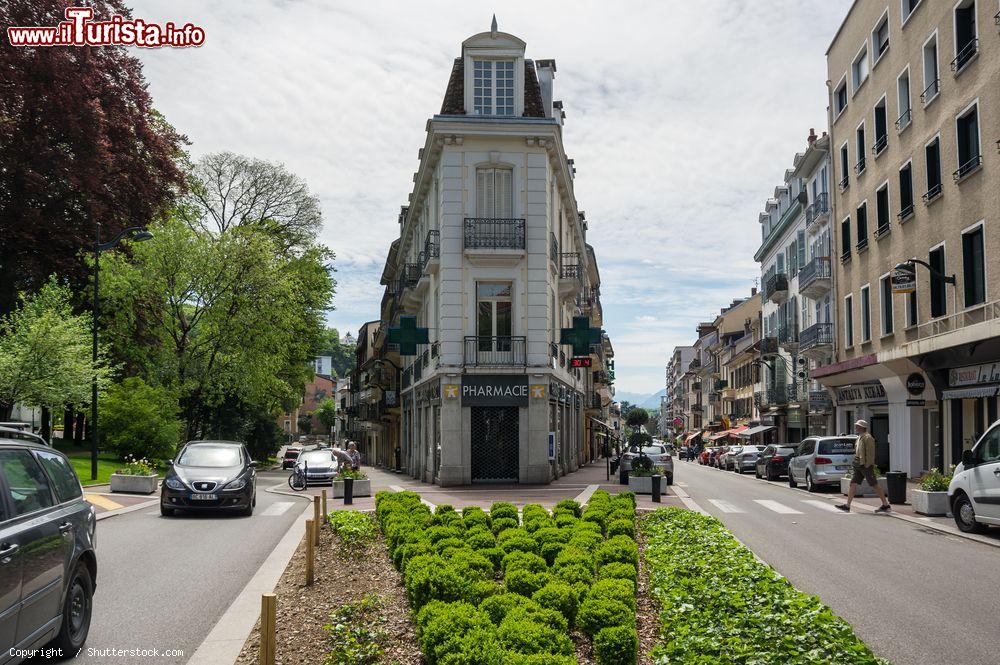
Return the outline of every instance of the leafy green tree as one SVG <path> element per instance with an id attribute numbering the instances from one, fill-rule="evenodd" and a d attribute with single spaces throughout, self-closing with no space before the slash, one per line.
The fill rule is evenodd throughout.
<path id="1" fill-rule="evenodd" d="M 178 403 L 175 395 L 168 388 L 151 386 L 138 377 L 130 377 L 111 387 L 99 404 L 101 425 L 105 447 L 123 458 L 129 455 L 150 460 L 168 459 L 174 455 L 183 430 L 183 424 L 178 417 Z"/>
<path id="2" fill-rule="evenodd" d="M 348 343 L 341 340 L 338 329 L 328 328 L 324 331 L 322 347 L 319 355 L 330 356 L 333 373 L 335 377 L 347 377 L 353 371 L 356 361 L 356 343 Z"/>
<path id="3" fill-rule="evenodd" d="M 0 320 L 0 417 L 8 419 L 15 401 L 36 407 L 61 405 L 67 402 L 83 405 L 90 404 L 93 377 L 97 376 L 99 390 L 103 391 L 108 385 L 111 372 L 104 347 L 100 349 L 96 367 L 92 360 L 91 333 L 91 317 L 87 314 L 73 314 L 70 289 L 50 279 L 36 294 L 21 297 L 20 307 Z"/>
<path id="4" fill-rule="evenodd" d="M 312 430 L 312 413 L 301 412 L 299 415 L 297 420 L 298 430 L 305 434 L 311 434 Z"/>
<path id="5" fill-rule="evenodd" d="M 337 412 L 335 399 L 330 398 L 326 398 L 319 404 L 315 413 L 317 420 L 322 424 L 325 429 L 324 433 L 328 433 L 336 426 L 337 420 Z"/>

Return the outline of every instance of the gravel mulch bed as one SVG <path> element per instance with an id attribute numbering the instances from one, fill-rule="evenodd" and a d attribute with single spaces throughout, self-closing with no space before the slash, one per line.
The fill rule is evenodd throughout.
<path id="1" fill-rule="evenodd" d="M 660 608 L 658 602 L 652 597 L 649 578 L 649 572 L 644 560 L 644 554 L 646 546 L 646 540 L 641 530 L 637 528 L 636 533 L 636 541 L 639 547 L 639 559 L 640 565 L 639 572 L 636 616 L 639 644 L 638 665 L 652 665 L 653 662 L 649 654 L 658 640 L 660 625 L 659 616 Z M 637 518 L 637 524 L 641 522 L 641 513 Z"/>
<path id="2" fill-rule="evenodd" d="M 386 664 L 419 665 L 422 661 L 410 612 L 400 576 L 388 557 L 385 543 L 380 534 L 370 546 L 358 549 L 348 549 L 325 527 L 321 530 L 320 543 L 316 550 L 315 585 L 305 587 L 305 544 L 303 540 L 275 588 L 277 599 L 277 645 L 276 662 L 280 665 L 301 665 L 324 664 L 328 650 L 329 636 L 323 627 L 327 624 L 331 611 L 374 593 L 382 600 L 381 629 L 387 633 L 381 662 Z M 260 638 L 259 621 L 245 644 L 237 661 L 238 665 L 257 665 Z"/>

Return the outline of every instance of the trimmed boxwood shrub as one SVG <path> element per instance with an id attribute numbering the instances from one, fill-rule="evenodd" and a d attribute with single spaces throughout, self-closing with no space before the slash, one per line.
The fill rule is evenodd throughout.
<path id="1" fill-rule="evenodd" d="M 522 521 L 525 523 L 536 519 L 549 520 L 550 518 L 548 511 L 540 505 L 536 504 L 526 504 L 521 511 Z"/>
<path id="2" fill-rule="evenodd" d="M 578 565 L 568 565 L 558 568 L 553 568 L 553 572 L 555 577 L 571 585 L 583 584 L 588 585 L 592 583 L 593 579 L 593 571 L 584 565 L 576 564 Z"/>
<path id="3" fill-rule="evenodd" d="M 514 551 L 505 555 L 501 563 L 501 569 L 506 574 L 513 570 L 526 570 L 534 573 L 545 572 L 548 567 L 544 559 L 538 555 L 529 552 L 519 551 Z"/>
<path id="4" fill-rule="evenodd" d="M 488 615 L 490 619 L 494 624 L 499 625 L 511 610 L 517 607 L 521 607 L 537 605 L 533 600 L 522 595 L 509 592 L 504 592 L 492 596 L 483 601 L 479 608 Z"/>
<path id="5" fill-rule="evenodd" d="M 593 598 L 587 598 L 580 606 L 577 615 L 576 623 L 582 632 L 592 638 L 603 628 L 611 626 L 627 626 L 635 628 L 635 613 L 626 605 L 618 601 Z"/>
<path id="6" fill-rule="evenodd" d="M 547 527 L 534 532 L 532 535 L 537 542 L 543 546 L 548 543 L 554 542 L 567 543 L 571 535 L 569 530 L 553 527 Z"/>
<path id="7" fill-rule="evenodd" d="M 637 569 L 633 566 L 628 564 L 614 562 L 605 564 L 599 569 L 598 576 L 598 580 L 611 579 L 621 579 L 630 581 L 634 587 L 637 587 L 638 577 Z"/>
<path id="8" fill-rule="evenodd" d="M 463 535 L 463 532 L 457 528 L 445 526 L 434 526 L 425 530 L 424 534 L 431 544 L 437 543 L 439 541 L 448 538 L 462 539 Z"/>
<path id="9" fill-rule="evenodd" d="M 446 550 L 453 549 L 470 549 L 465 540 L 457 537 L 450 537 L 437 541 L 433 546 L 434 551 L 443 554 Z"/>
<path id="10" fill-rule="evenodd" d="M 562 543 L 558 542 L 550 542 L 541 546 L 541 554 L 547 564 L 551 566 L 560 552 L 567 546 Z"/>
<path id="11" fill-rule="evenodd" d="M 465 542 L 471 549 L 478 550 L 495 547 L 496 543 L 495 537 L 489 531 L 477 531 L 477 532 L 466 534 Z"/>
<path id="12" fill-rule="evenodd" d="M 490 511 L 490 516 L 493 521 L 502 518 L 513 519 L 517 524 L 518 518 L 518 510 L 512 503 L 504 502 L 496 502 L 492 504 Z"/>
<path id="13" fill-rule="evenodd" d="M 453 549 L 448 553 L 447 558 L 448 563 L 463 571 L 467 571 L 468 575 L 481 578 L 492 578 L 495 569 L 491 560 L 486 557 L 480 552 L 474 551 L 470 549 Z"/>
<path id="14" fill-rule="evenodd" d="M 417 612 L 416 619 L 418 630 L 418 641 L 425 658 L 430 665 L 434 665 L 440 661 L 442 657 L 452 652 L 461 651 L 462 637 L 474 629 L 484 629 L 493 632 L 493 627 L 486 614 L 479 611 L 469 603 L 461 602 L 450 603 L 439 601 L 432 601 Z"/>
<path id="15" fill-rule="evenodd" d="M 554 562 L 553 566 L 556 570 L 568 566 L 580 565 L 590 571 L 592 576 L 596 568 L 594 556 L 586 550 L 567 546 L 559 553 Z"/>
<path id="16" fill-rule="evenodd" d="M 596 556 L 598 563 L 602 565 L 613 562 L 626 563 L 638 567 L 638 546 L 634 540 L 626 536 L 616 536 L 611 538 L 598 548 Z"/>
<path id="17" fill-rule="evenodd" d="M 418 610 L 429 602 L 435 600 L 456 602 L 467 598 L 471 583 L 476 580 L 464 574 L 457 568 L 448 564 L 442 557 L 435 555 L 419 555 L 408 562 L 404 576 L 404 584 L 409 602 L 414 609 Z"/>
<path id="18" fill-rule="evenodd" d="M 516 529 L 518 526 L 518 522 L 516 518 L 499 517 L 501 518 L 492 518 L 492 530 L 494 534 L 498 534 L 507 529 Z"/>
<path id="19" fill-rule="evenodd" d="M 629 607 L 634 612 L 636 608 L 636 589 L 634 584 L 628 580 L 614 579 L 603 579 L 594 583 L 587 595 L 587 599 L 592 599 L 615 600 L 621 602 Z"/>
<path id="20" fill-rule="evenodd" d="M 494 567 L 494 570 L 499 570 L 505 553 L 498 548 L 494 547 L 492 548 L 482 549 L 477 551 L 491 561 Z"/>
<path id="21" fill-rule="evenodd" d="M 516 551 L 520 551 L 534 553 L 538 553 L 540 549 L 537 541 L 524 531 L 518 530 L 508 530 L 500 534 L 497 540 L 497 546 L 506 553 Z M 503 537 L 509 535 L 509 537 Z"/>
<path id="22" fill-rule="evenodd" d="M 571 627 L 574 623 L 579 604 L 576 591 L 567 583 L 559 581 L 550 581 L 531 596 L 542 607 L 560 612 Z"/>
<path id="23" fill-rule="evenodd" d="M 552 521 L 547 518 L 533 518 L 530 520 L 524 520 L 524 528 L 528 533 L 532 534 L 551 525 Z"/>
<path id="24" fill-rule="evenodd" d="M 635 531 L 634 522 L 629 519 L 614 519 L 608 523 L 607 530 L 607 534 L 609 538 L 620 535 L 623 535 L 633 539 L 635 538 Z"/>
<path id="25" fill-rule="evenodd" d="M 574 652 L 574 646 L 572 640 L 563 631 L 531 620 L 526 620 L 516 613 L 512 611 L 503 621 L 499 628 L 499 636 L 502 644 L 513 651 L 525 654 L 554 654 L 566 656 L 571 656 Z"/>
<path id="26" fill-rule="evenodd" d="M 581 507 L 579 503 L 574 500 L 566 499 L 558 502 L 554 507 L 553 514 L 559 514 L 557 513 L 567 512 L 575 517 L 580 517 L 581 513 Z"/>
<path id="27" fill-rule="evenodd" d="M 462 521 L 467 529 L 471 529 L 477 526 L 481 526 L 489 529 L 491 525 L 491 521 L 490 516 L 481 509 L 479 509 L 464 514 Z"/>
<path id="28" fill-rule="evenodd" d="M 515 569 L 508 572 L 505 576 L 505 583 L 508 590 L 515 593 L 531 598 L 535 592 L 547 584 L 549 580 L 549 574 L 544 572 L 536 573 L 523 569 Z"/>
<path id="29" fill-rule="evenodd" d="M 594 638 L 594 655 L 598 665 L 636 665 L 638 650 L 638 637 L 635 628 L 623 625 L 607 627 L 600 630 Z"/>
<path id="30" fill-rule="evenodd" d="M 562 529 L 581 522 L 578 518 L 571 514 L 562 513 L 557 515 L 555 519 L 556 526 Z"/>

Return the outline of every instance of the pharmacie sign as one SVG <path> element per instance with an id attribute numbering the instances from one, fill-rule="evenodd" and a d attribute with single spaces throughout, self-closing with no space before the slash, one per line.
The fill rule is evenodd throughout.
<path id="1" fill-rule="evenodd" d="M 462 406 L 527 406 L 529 397 L 528 377 L 524 375 L 471 375 L 463 377 L 461 392 Z"/>
<path id="2" fill-rule="evenodd" d="M 859 404 L 886 401 L 886 393 L 880 382 L 873 382 L 875 383 L 853 384 L 838 387 L 836 390 L 838 405 Z"/>

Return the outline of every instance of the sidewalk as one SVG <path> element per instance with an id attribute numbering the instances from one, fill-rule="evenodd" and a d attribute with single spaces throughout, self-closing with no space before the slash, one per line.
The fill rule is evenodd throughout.
<path id="1" fill-rule="evenodd" d="M 158 494 L 148 495 L 143 495 L 116 493 L 111 493 L 108 485 L 85 487 L 83 497 L 95 507 L 98 520 L 123 512 L 127 512 L 158 503 L 159 499 Z"/>

